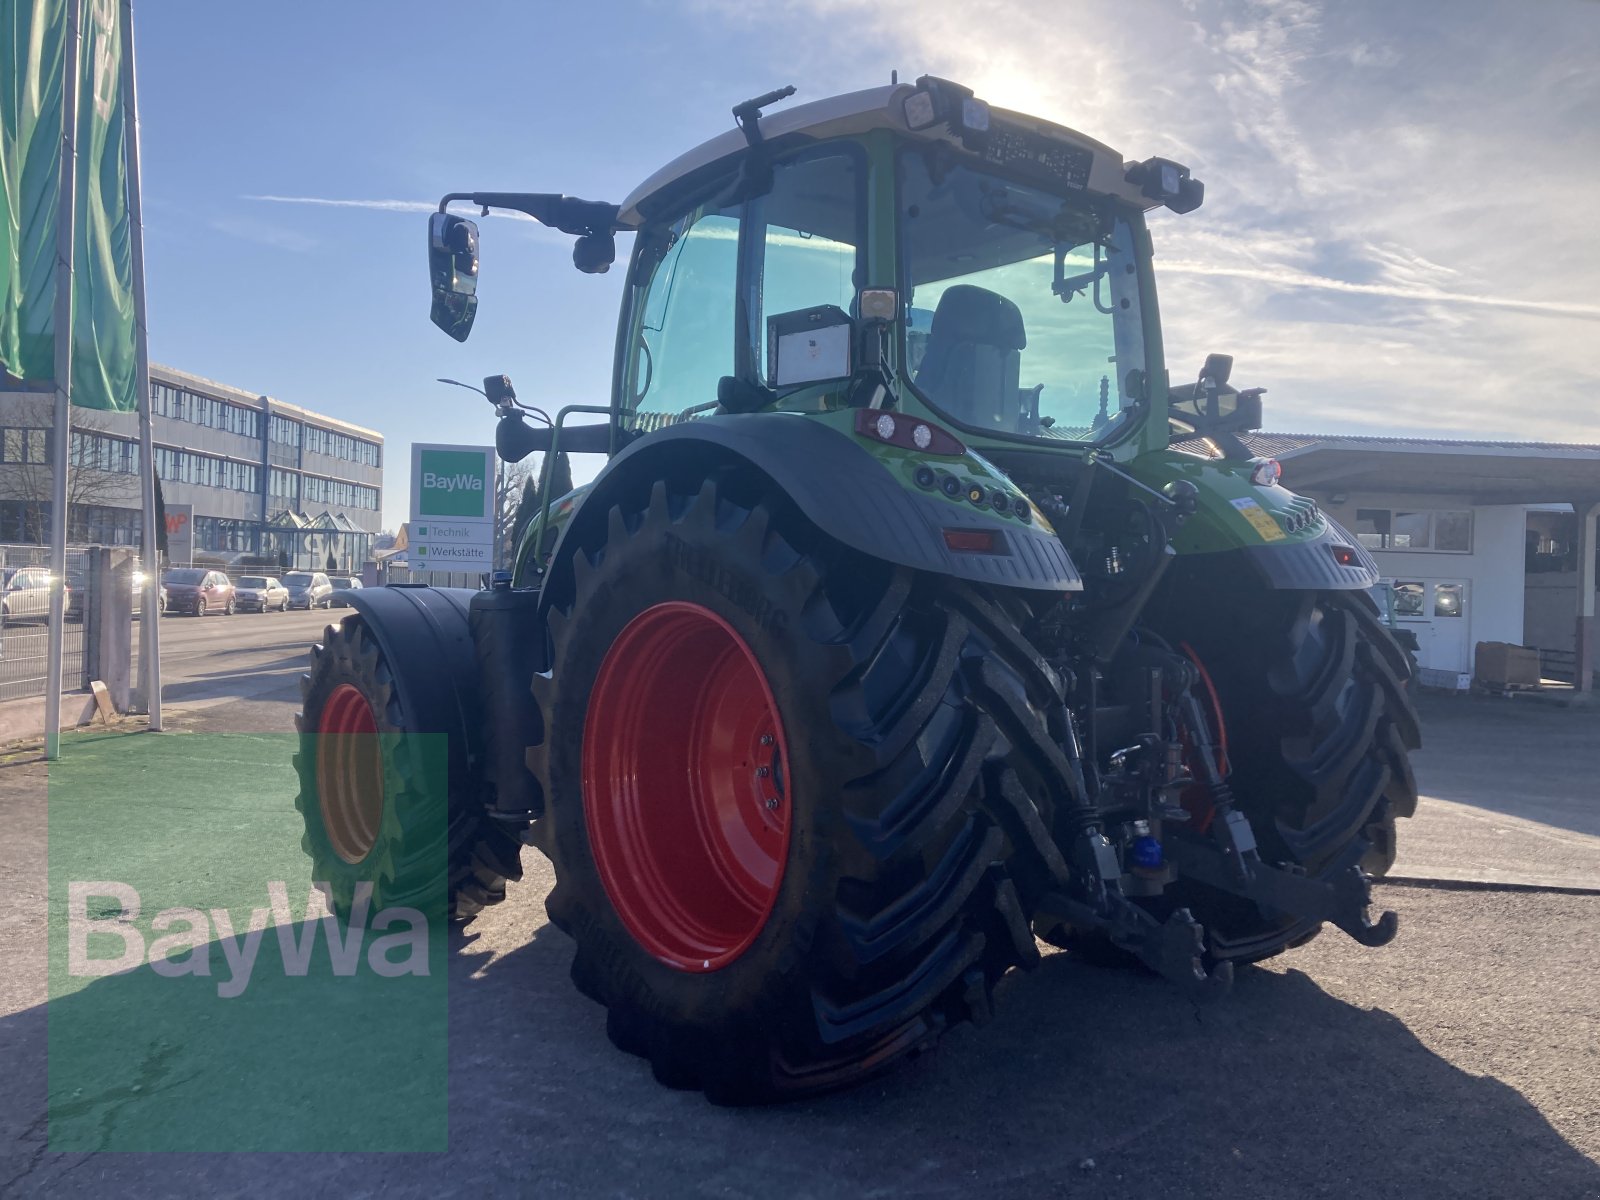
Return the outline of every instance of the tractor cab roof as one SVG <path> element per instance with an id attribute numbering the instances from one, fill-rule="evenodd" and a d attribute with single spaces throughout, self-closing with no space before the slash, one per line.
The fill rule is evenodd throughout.
<path id="1" fill-rule="evenodd" d="M 1008 139 L 1008 153 L 991 152 L 978 155 L 1003 173 L 1015 167 L 1017 149 L 1025 149 L 1042 162 L 1048 147 L 1066 151 L 1076 164 L 1063 186 L 1113 196 L 1145 209 L 1161 206 L 1163 200 L 1126 176 L 1136 164 L 1126 163 L 1114 149 L 1073 130 L 1029 115 L 984 107 L 990 142 Z M 819 140 L 885 129 L 910 138 L 946 142 L 958 151 L 964 147 L 960 133 L 941 120 L 915 130 L 907 123 L 906 102 L 921 90 L 917 85 L 899 84 L 839 95 L 774 111 L 760 119 L 761 135 L 773 142 L 794 135 Z M 663 209 L 671 209 L 680 183 L 716 175 L 718 166 L 747 149 L 745 134 L 733 127 L 674 159 L 641 183 L 623 203 L 616 223 L 622 228 L 636 228 Z"/>

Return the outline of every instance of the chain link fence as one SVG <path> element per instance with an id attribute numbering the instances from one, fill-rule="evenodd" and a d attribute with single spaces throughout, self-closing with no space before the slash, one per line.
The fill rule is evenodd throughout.
<path id="1" fill-rule="evenodd" d="M 0 545 L 0 701 L 43 696 L 46 688 L 51 580 L 48 547 L 36 545 Z M 69 547 L 66 559 L 67 612 L 63 648 L 63 689 L 86 688 L 83 615 L 87 610 L 86 547 Z"/>

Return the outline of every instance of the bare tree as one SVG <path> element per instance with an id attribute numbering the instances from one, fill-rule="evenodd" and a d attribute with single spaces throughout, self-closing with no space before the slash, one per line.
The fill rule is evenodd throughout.
<path id="1" fill-rule="evenodd" d="M 498 492 L 496 510 L 496 540 L 501 552 L 498 559 L 509 567 L 514 563 L 521 530 L 517 520 L 522 498 L 534 477 L 532 464 L 526 460 L 508 466 Z"/>
<path id="2" fill-rule="evenodd" d="M 8 393 L 0 407 L 0 426 L 6 427 L 0 447 L 0 500 L 16 502 L 20 507 L 23 541 L 42 543 L 49 537 L 48 511 L 53 492 L 53 467 L 50 440 L 54 401 L 45 395 Z M 112 506 L 137 506 L 137 475 L 104 469 L 94 447 L 94 435 L 110 432 L 110 423 L 94 410 L 75 408 L 71 410 L 73 431 L 84 436 L 73 441 L 68 479 L 68 509 L 72 526 L 81 520 L 87 507 Z"/>

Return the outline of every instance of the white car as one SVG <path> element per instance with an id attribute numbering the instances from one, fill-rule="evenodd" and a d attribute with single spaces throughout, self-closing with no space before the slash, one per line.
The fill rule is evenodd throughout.
<path id="1" fill-rule="evenodd" d="M 7 621 L 30 619 L 48 619 L 50 602 L 50 573 L 47 567 L 5 568 L 0 574 L 0 615 Z M 70 605 L 70 588 L 65 602 Z"/>

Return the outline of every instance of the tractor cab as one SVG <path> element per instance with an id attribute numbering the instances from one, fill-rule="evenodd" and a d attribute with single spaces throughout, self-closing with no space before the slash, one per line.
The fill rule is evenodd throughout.
<path id="1" fill-rule="evenodd" d="M 758 411 L 824 412 L 861 407 L 921 414 L 976 442 L 1049 448 L 1120 447 L 1118 458 L 1166 444 L 1165 373 L 1144 213 L 1160 206 L 1187 213 L 1200 205 L 1204 188 L 1182 165 L 1158 158 L 1132 164 L 1104 144 L 1051 122 L 995 108 L 949 80 L 922 79 L 762 113 L 792 88 L 735 107 L 736 128 L 704 143 L 655 172 L 618 206 L 554 196 L 477 193 L 447 196 L 430 229 L 435 323 L 464 339 L 476 306 L 477 232 L 471 222 L 445 212 L 452 199 L 520 210 L 576 236 L 575 261 L 586 272 L 609 268 L 615 233 L 634 232 L 611 404 L 619 442 L 687 420 Z M 1186 414 L 1184 432 L 1206 427 L 1206 417 Z"/>

